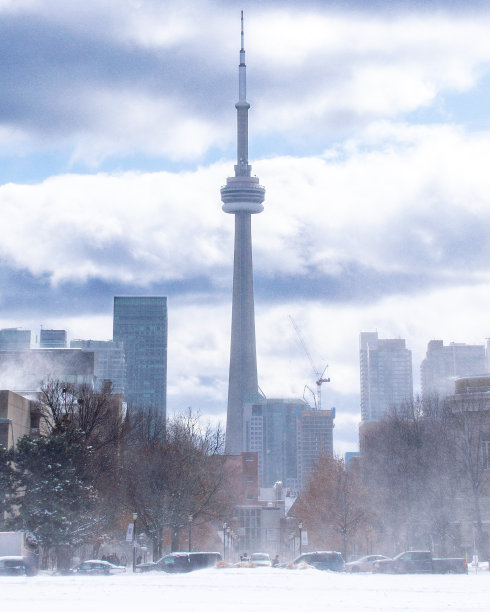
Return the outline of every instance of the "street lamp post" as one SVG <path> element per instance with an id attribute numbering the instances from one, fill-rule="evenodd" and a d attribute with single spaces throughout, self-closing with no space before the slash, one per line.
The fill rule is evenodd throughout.
<path id="1" fill-rule="evenodd" d="M 188 516 L 188 524 L 189 528 L 188 537 L 188 551 L 191 552 L 192 550 L 192 525 L 193 517 L 190 513 Z"/>
<path id="2" fill-rule="evenodd" d="M 226 561 L 226 536 L 227 524 L 225 521 L 223 524 L 223 560 Z"/>
<path id="3" fill-rule="evenodd" d="M 132 562 L 133 570 L 133 574 L 136 570 L 136 524 L 138 516 L 137 512 L 133 512 L 133 539 L 132 537 L 133 543 L 133 564 Z"/>
<path id="4" fill-rule="evenodd" d="M 229 526 L 227 530 L 228 534 L 228 552 L 229 560 L 233 562 L 233 531 Z"/>
<path id="5" fill-rule="evenodd" d="M 302 552 L 302 532 L 303 526 L 302 522 L 299 522 L 298 526 L 299 534 L 299 553 L 301 556 Z"/>
<path id="6" fill-rule="evenodd" d="M 292 553 L 292 559 L 294 560 L 296 556 L 296 535 L 295 531 L 291 531 L 289 535 L 289 551 L 291 555 Z"/>

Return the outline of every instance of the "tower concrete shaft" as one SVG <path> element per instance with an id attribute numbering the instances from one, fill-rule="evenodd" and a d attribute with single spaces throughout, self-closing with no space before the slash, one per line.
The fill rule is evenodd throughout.
<path id="1" fill-rule="evenodd" d="M 232 320 L 226 436 L 225 454 L 238 454 L 245 450 L 243 442 L 243 406 L 245 402 L 254 399 L 258 394 L 254 307 L 252 250 L 251 227 L 251 215 L 262 212 L 265 190 L 259 183 L 259 178 L 251 176 L 251 167 L 248 163 L 248 111 L 250 106 L 246 99 L 246 73 L 242 10 L 241 21 L 241 42 L 239 72 L 239 99 L 235 106 L 237 110 L 237 163 L 235 167 L 235 176 L 227 178 L 227 183 L 221 190 L 222 208 L 224 212 L 235 215 L 235 233 Z"/>

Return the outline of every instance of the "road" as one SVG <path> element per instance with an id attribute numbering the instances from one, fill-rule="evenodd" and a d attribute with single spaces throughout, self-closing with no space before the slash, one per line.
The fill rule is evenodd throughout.
<path id="1" fill-rule="evenodd" d="M 470 612 L 487 611 L 490 574 L 489 570 L 467 575 L 403 575 L 341 574 L 312 570 L 293 570 L 265 568 L 212 569 L 185 574 L 175 575 L 157 573 L 101 577 L 95 576 L 59 576 L 39 575 L 33 578 L 0 577 L 0 594 L 3 611 L 8 612 L 144 612 L 164 610 L 168 612 L 272 612 L 301 612 L 305 610 L 395 612 L 408 610 L 412 612 L 423 611 Z"/>

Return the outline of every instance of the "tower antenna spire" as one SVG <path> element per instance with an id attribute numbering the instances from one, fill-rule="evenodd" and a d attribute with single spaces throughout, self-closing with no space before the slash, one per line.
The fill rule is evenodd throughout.
<path id="1" fill-rule="evenodd" d="M 244 14 L 242 9 L 241 14 L 241 50 L 245 51 L 244 50 Z"/>
<path id="2" fill-rule="evenodd" d="M 237 114 L 237 164 L 235 167 L 235 176 L 250 176 L 251 169 L 248 163 L 248 111 L 250 106 L 246 99 L 246 70 L 244 40 L 244 27 L 243 10 L 241 13 L 241 41 L 239 71 L 239 98 L 236 104 Z"/>

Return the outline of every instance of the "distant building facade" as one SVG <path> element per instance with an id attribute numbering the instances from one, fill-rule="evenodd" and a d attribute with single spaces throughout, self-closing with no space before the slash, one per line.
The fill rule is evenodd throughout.
<path id="1" fill-rule="evenodd" d="M 227 490 L 234 503 L 234 507 L 229 519 L 223 523 L 224 554 L 226 561 L 237 561 L 243 552 L 266 551 L 272 556 L 279 554 L 283 560 L 289 556 L 291 528 L 289 519 L 286 520 L 286 514 L 294 500 L 289 491 L 283 487 L 282 482 L 277 482 L 271 487 L 258 487 L 258 454 L 254 452 L 243 452 L 238 455 L 225 455 L 225 470 L 228 483 Z"/>
<path id="2" fill-rule="evenodd" d="M 15 446 L 18 440 L 25 435 L 30 435 L 39 431 L 40 412 L 36 401 L 31 400 L 9 390 L 0 390 L 0 445 L 9 448 Z"/>
<path id="3" fill-rule="evenodd" d="M 5 329 L 0 329 L 0 351 L 7 350 L 29 350 L 31 345 L 31 330 L 24 330 L 17 328 L 7 328 Z"/>
<path id="4" fill-rule="evenodd" d="M 112 341 L 84 340 L 79 339 L 70 341 L 70 348 L 76 348 L 81 350 L 94 352 L 95 356 L 95 366 L 96 390 L 102 390 L 108 380 L 112 385 L 112 393 L 123 395 L 125 394 L 126 380 L 126 371 L 124 347 L 122 341 Z"/>
<path id="5" fill-rule="evenodd" d="M 244 452 L 239 455 L 225 455 L 225 469 L 228 483 L 227 487 L 231 492 L 233 499 L 237 505 L 257 504 L 259 498 L 258 455 L 256 452 Z"/>
<path id="6" fill-rule="evenodd" d="M 163 296 L 115 296 L 114 302 L 113 336 L 114 342 L 122 342 L 124 347 L 126 366 L 126 386 L 125 397 L 129 408 L 152 408 L 156 410 L 164 417 L 166 416 L 167 360 L 167 298 Z"/>
<path id="7" fill-rule="evenodd" d="M 49 329 L 40 329 L 40 348 L 51 348 L 58 349 L 67 348 L 67 330 Z"/>
<path id="8" fill-rule="evenodd" d="M 43 382 L 52 379 L 74 384 L 86 384 L 94 387 L 95 381 L 95 357 L 93 352 L 83 352 L 78 349 L 32 349 L 28 351 L 0 351 L 0 388 L 7 388 L 16 391 L 34 392 L 39 390 Z"/>
<path id="9" fill-rule="evenodd" d="M 258 465 L 259 483 L 261 487 L 272 487 L 277 482 L 282 482 L 285 488 L 297 492 L 305 485 L 311 470 L 320 456 L 333 454 L 333 432 L 334 410 L 312 410 L 303 399 L 264 398 L 244 405 L 244 442 L 248 451 L 256 452 L 258 456 Z"/>
<path id="10" fill-rule="evenodd" d="M 421 365 L 421 383 L 422 397 L 427 398 L 434 395 L 443 397 L 454 393 L 455 378 L 483 374 L 488 371 L 484 345 L 471 345 L 460 343 L 451 343 L 445 347 L 442 340 L 433 340 L 428 343 L 426 356 Z"/>
<path id="11" fill-rule="evenodd" d="M 378 339 L 378 332 L 360 332 L 360 366 L 361 400 L 361 421 L 368 421 L 378 420 L 393 407 L 413 399 L 412 354 L 406 347 L 404 339 Z"/>
<path id="12" fill-rule="evenodd" d="M 335 414 L 335 408 L 325 410 L 313 410 L 309 409 L 301 410 L 299 421 L 298 444 L 299 482 L 300 488 L 306 487 L 311 472 L 318 460 L 322 456 L 333 456 L 333 434 Z"/>

